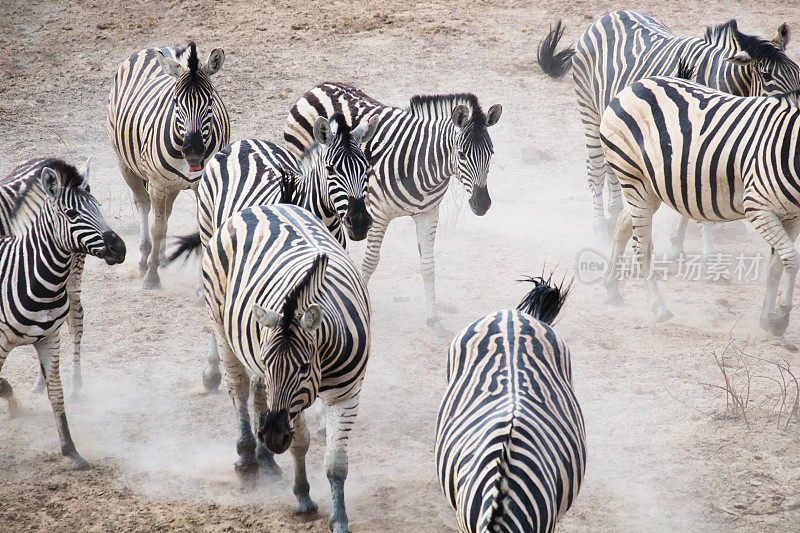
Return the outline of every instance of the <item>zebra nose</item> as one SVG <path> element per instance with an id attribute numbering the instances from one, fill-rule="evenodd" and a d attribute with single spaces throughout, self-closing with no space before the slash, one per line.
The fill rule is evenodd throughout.
<path id="1" fill-rule="evenodd" d="M 105 247 L 102 257 L 109 265 L 122 263 L 125 259 L 126 253 L 126 247 L 124 241 L 114 231 L 107 231 L 102 234 Z"/>
<path id="2" fill-rule="evenodd" d="M 262 414 L 259 423 L 259 428 L 257 434 L 259 440 L 266 446 L 268 450 L 275 454 L 280 454 L 286 451 L 290 445 L 293 437 L 293 432 L 289 426 L 289 415 L 286 408 L 276 412 L 268 411 Z"/>
<path id="3" fill-rule="evenodd" d="M 194 167 L 202 167 L 202 162 L 205 151 L 205 148 L 202 136 L 200 132 L 187 132 L 184 136 L 182 147 L 182 155 L 189 165 L 191 170 L 200 170 L 200 168 L 191 168 Z"/>
<path id="4" fill-rule="evenodd" d="M 487 187 L 474 187 L 469 202 L 470 207 L 475 214 L 479 216 L 483 216 L 487 212 L 491 205 L 491 199 L 489 195 Z"/>
<path id="5" fill-rule="evenodd" d="M 348 199 L 348 208 L 345 216 L 343 219 L 343 224 L 347 230 L 348 236 L 351 240 L 358 241 L 363 240 L 366 236 L 373 223 L 372 218 L 366 208 L 364 198 L 352 198 L 352 197 Z"/>

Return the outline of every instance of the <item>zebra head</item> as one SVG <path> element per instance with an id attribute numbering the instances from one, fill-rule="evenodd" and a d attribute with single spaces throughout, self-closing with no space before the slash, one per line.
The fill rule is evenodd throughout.
<path id="1" fill-rule="evenodd" d="M 769 96 L 796 91 L 800 86 L 800 67 L 784 53 L 790 39 L 790 31 L 786 22 L 780 26 L 776 35 L 771 41 L 759 37 L 742 34 L 736 30 L 735 21 L 731 21 L 739 51 L 725 60 L 730 63 L 745 68 L 745 76 L 750 78 L 750 93 L 742 96 Z"/>
<path id="2" fill-rule="evenodd" d="M 260 355 L 265 371 L 264 383 L 266 388 L 267 409 L 259 421 L 258 438 L 272 453 L 281 454 L 292 444 L 295 417 L 315 401 L 318 393 L 321 375 L 320 361 L 317 352 L 317 331 L 322 322 L 323 309 L 315 300 L 322 287 L 328 260 L 326 255 L 322 254 L 317 256 L 298 284 L 287 294 L 280 313 L 255 304 L 251 308 L 251 313 L 261 329 L 261 350 Z"/>
<path id="3" fill-rule="evenodd" d="M 204 65 L 199 64 L 196 46 L 193 41 L 184 49 L 176 53 L 174 59 L 160 49 L 156 51 L 158 62 L 165 73 L 176 79 L 173 95 L 174 117 L 174 131 L 181 144 L 181 152 L 191 172 L 197 172 L 202 170 L 209 149 L 214 103 L 214 90 L 210 78 L 221 69 L 225 57 L 222 49 L 213 49 Z"/>
<path id="4" fill-rule="evenodd" d="M 487 128 L 497 123 L 502 113 L 502 107 L 499 103 L 491 106 L 485 115 L 475 101 L 472 109 L 464 104 L 457 105 L 453 108 L 451 118 L 457 130 L 454 149 L 451 155 L 451 165 L 456 169 L 455 174 L 461 182 L 466 192 L 470 195 L 469 204 L 472 210 L 476 215 L 481 216 L 487 212 L 491 205 L 491 199 L 488 192 L 487 178 L 490 159 L 493 153 L 493 146 Z"/>
<path id="5" fill-rule="evenodd" d="M 336 214 L 345 228 L 350 239 L 355 241 L 364 240 L 373 222 L 365 204 L 368 187 L 368 175 L 369 163 L 360 145 L 369 141 L 374 135 L 379 118 L 375 116 L 351 130 L 343 115 L 336 113 L 329 119 L 319 116 L 312 127 L 315 141 L 324 148 L 318 170 L 326 179 L 328 197 Z"/>
<path id="6" fill-rule="evenodd" d="M 47 202 L 54 212 L 53 228 L 55 237 L 63 249 L 76 253 L 85 253 L 104 259 L 108 265 L 123 263 L 126 253 L 126 248 L 123 240 L 109 227 L 100 210 L 100 204 L 90 192 L 88 182 L 90 160 L 79 169 L 58 160 L 45 161 L 40 176 L 41 184 Z"/>

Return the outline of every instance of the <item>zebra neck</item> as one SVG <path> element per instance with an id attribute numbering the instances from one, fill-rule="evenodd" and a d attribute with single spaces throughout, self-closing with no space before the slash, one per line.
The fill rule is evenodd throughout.
<path id="1" fill-rule="evenodd" d="M 322 154 L 316 154 L 313 164 L 301 165 L 301 196 L 300 206 L 317 216 L 334 236 L 341 241 L 339 237 L 341 233 L 341 225 L 340 221 L 330 197 L 327 185 L 327 175 Z"/>
<path id="2" fill-rule="evenodd" d="M 449 118 L 440 118 L 424 122 L 417 121 L 417 131 L 414 136 L 417 140 L 417 144 L 411 153 L 416 154 L 416 161 L 410 162 L 414 171 L 411 176 L 401 176 L 402 179 L 413 179 L 419 192 L 430 193 L 446 188 L 450 178 L 455 177 L 457 167 L 453 163 L 455 158 L 456 142 L 458 131 L 456 127 Z"/>
<path id="3" fill-rule="evenodd" d="M 44 208 L 30 229 L 21 236 L 17 244 L 18 262 L 24 262 L 26 266 L 25 271 L 30 273 L 27 281 L 31 293 L 57 299 L 61 297 L 69 275 L 72 256 L 71 251 L 63 241 L 56 233 L 54 216 L 49 209 Z"/>

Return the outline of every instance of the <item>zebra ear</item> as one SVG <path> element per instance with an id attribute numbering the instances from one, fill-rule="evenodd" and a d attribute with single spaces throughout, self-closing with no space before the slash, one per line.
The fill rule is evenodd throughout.
<path id="1" fill-rule="evenodd" d="M 493 104 L 489 109 L 487 113 L 487 127 L 490 127 L 496 124 L 499 120 L 502 113 L 502 106 L 499 104 Z"/>
<path id="2" fill-rule="evenodd" d="M 253 304 L 251 307 L 251 312 L 258 323 L 262 326 L 268 329 L 272 329 L 275 328 L 282 318 L 282 315 L 273 311 L 264 308 L 257 304 Z"/>
<path id="3" fill-rule="evenodd" d="M 155 53 L 159 64 L 165 73 L 177 79 L 183 74 L 186 68 L 174 59 L 165 55 L 161 49 L 157 49 Z"/>
<path id="4" fill-rule="evenodd" d="M 322 317 L 322 308 L 317 304 L 311 304 L 303 314 L 300 321 L 303 328 L 310 333 L 316 330 L 320 326 Z"/>
<path id="5" fill-rule="evenodd" d="M 773 38 L 772 43 L 778 48 L 783 51 L 785 51 L 789 43 L 791 34 L 788 24 L 784 22 L 778 29 L 775 37 Z"/>
<path id="6" fill-rule="evenodd" d="M 41 170 L 41 181 L 42 187 L 47 194 L 54 198 L 58 197 L 60 194 L 62 189 L 62 185 L 58 175 L 53 169 L 46 167 Z"/>
<path id="7" fill-rule="evenodd" d="M 370 141 L 374 135 L 377 129 L 379 118 L 377 115 L 373 115 L 367 123 L 360 124 L 352 133 L 355 143 L 359 145 Z"/>
<path id="8" fill-rule="evenodd" d="M 225 57 L 223 49 L 218 48 L 213 50 L 212 50 L 205 64 L 202 68 L 204 73 L 209 76 L 216 74 L 221 68 L 224 62 Z"/>
<path id="9" fill-rule="evenodd" d="M 82 178 L 82 182 L 77 187 L 86 191 L 88 188 L 89 173 L 90 171 L 91 157 L 88 157 L 84 163 L 78 168 L 78 172 Z"/>
<path id="10" fill-rule="evenodd" d="M 758 61 L 745 51 L 739 51 L 734 55 L 724 60 L 728 62 L 736 65 L 743 66 L 749 65 Z"/>
<path id="11" fill-rule="evenodd" d="M 323 145 L 326 145 L 330 143 L 332 138 L 332 133 L 330 123 L 327 118 L 320 116 L 315 121 L 313 128 L 314 139 L 319 143 Z"/>
<path id="12" fill-rule="evenodd" d="M 460 129 L 464 128 L 467 124 L 470 118 L 471 114 L 469 109 L 464 105 L 459 104 L 453 109 L 452 113 L 451 118 L 455 125 Z"/>

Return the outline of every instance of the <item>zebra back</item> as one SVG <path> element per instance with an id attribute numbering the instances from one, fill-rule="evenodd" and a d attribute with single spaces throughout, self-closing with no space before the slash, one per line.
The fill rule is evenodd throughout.
<path id="1" fill-rule="evenodd" d="M 147 49 L 135 53 L 118 68 L 108 102 L 108 129 L 112 147 L 116 152 L 119 162 L 145 180 L 157 178 L 184 188 L 194 187 L 201 176 L 200 171 L 209 158 L 228 143 L 230 132 L 228 113 L 220 96 L 209 78 L 218 71 L 224 57 L 220 50 L 214 50 L 204 65 L 198 61 L 195 43 L 191 43 L 184 49 L 163 47 Z M 196 157 L 198 161 L 188 162 Z"/>
<path id="2" fill-rule="evenodd" d="M 584 475 L 586 454 L 583 416 L 573 391 L 569 348 L 551 327 L 529 314 L 514 310 L 504 310 L 484 317 L 471 324 L 455 337 L 450 347 L 447 369 L 448 384 L 439 410 L 435 450 L 440 486 L 456 511 L 460 530 L 465 532 L 492 531 L 552 531 L 556 522 L 569 508 L 577 495 Z"/>
<path id="3" fill-rule="evenodd" d="M 313 301 L 322 311 L 321 323 L 311 342 L 306 339 L 305 352 L 300 350 L 292 356 L 294 363 L 282 369 L 298 367 L 297 362 L 307 356 L 312 365 L 312 376 L 317 376 L 319 391 L 330 401 L 353 397 L 359 393 L 369 351 L 370 304 L 365 287 L 349 256 L 319 220 L 307 211 L 297 206 L 277 205 L 250 207 L 233 215 L 213 234 L 204 256 L 203 273 L 206 301 L 219 334 L 228 341 L 236 357 L 258 376 L 267 377 L 267 386 L 281 368 L 266 363 L 274 360 L 279 336 L 262 327 L 252 311 L 254 304 L 266 310 L 287 313 L 284 303 L 320 256 L 326 256 L 324 276 L 301 308 Z M 308 388 L 291 399 L 291 417 L 312 403 L 317 395 L 313 379 Z"/>

